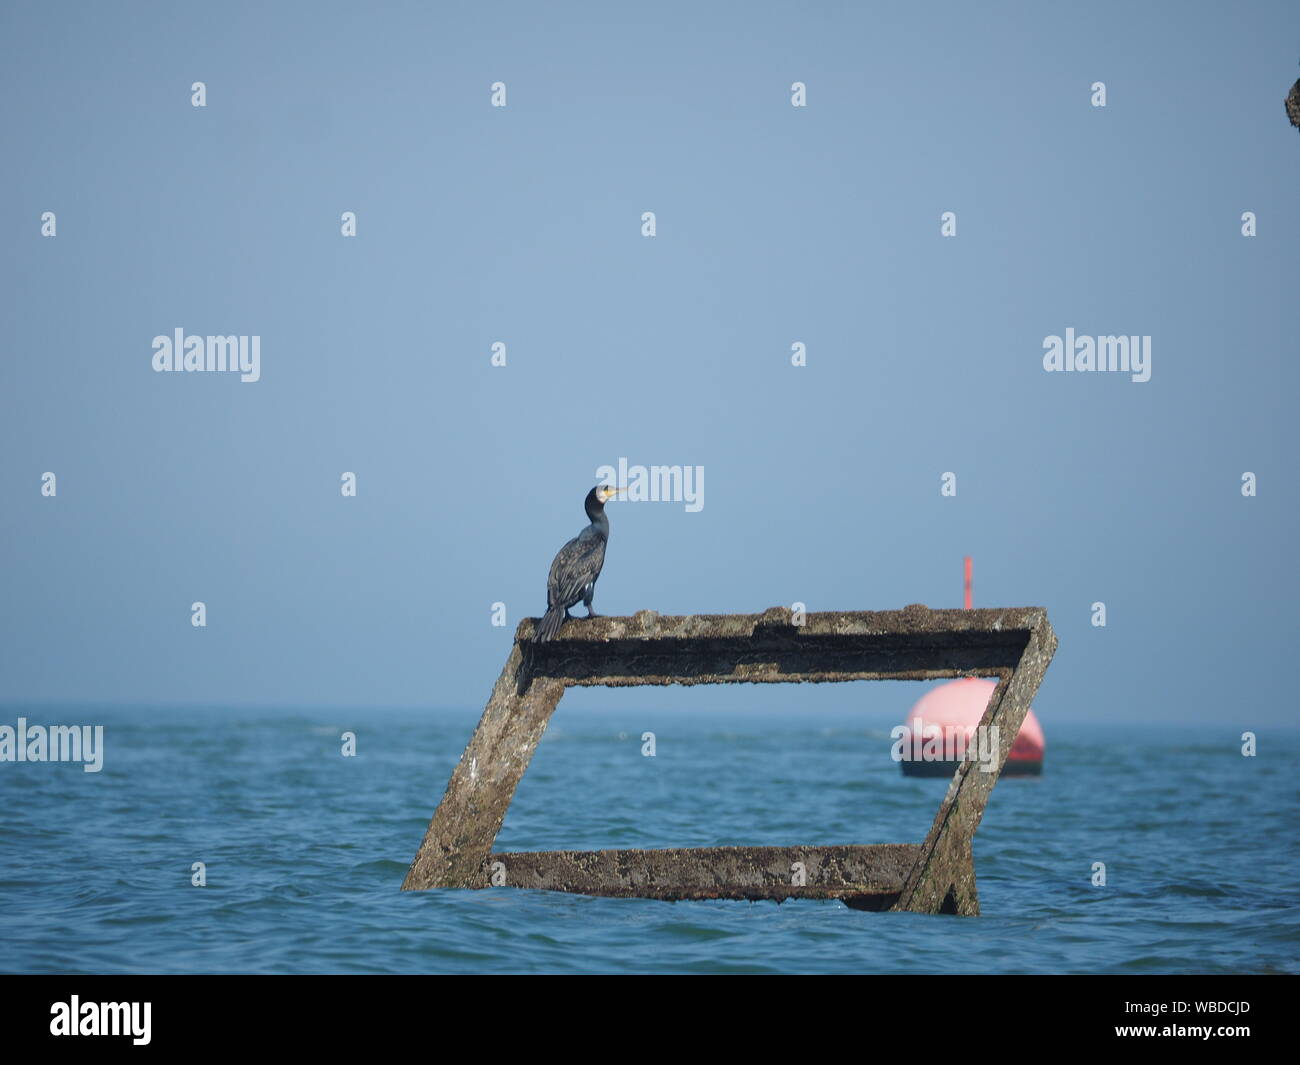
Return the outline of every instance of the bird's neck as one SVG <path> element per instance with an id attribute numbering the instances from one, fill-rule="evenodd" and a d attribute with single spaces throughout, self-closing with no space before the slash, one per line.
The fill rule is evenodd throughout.
<path id="1" fill-rule="evenodd" d="M 607 539 L 609 534 L 609 522 L 604 510 L 603 506 L 588 508 L 587 513 L 592 525 L 600 536 Z"/>

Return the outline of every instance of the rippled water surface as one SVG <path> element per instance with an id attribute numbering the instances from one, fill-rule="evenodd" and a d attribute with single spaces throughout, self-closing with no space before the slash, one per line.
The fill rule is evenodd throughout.
<path id="1" fill-rule="evenodd" d="M 853 912 L 838 902 L 663 902 L 588 898 L 508 889 L 400 893 L 397 889 L 478 715 L 474 713 L 99 711 L 80 717 L 16 708 L 0 723 L 105 724 L 106 760 L 98 775 L 69 764 L 0 764 L 0 913 L 0 969 L 10 972 L 1025 972 L 1297 972 L 1300 932 L 1296 733 L 1264 738 L 1259 758 L 1241 757 L 1237 729 L 1157 730 L 1050 726 L 1046 775 L 999 782 L 974 844 L 983 917 L 972 919 Z M 503 850 L 761 844 L 918 842 L 926 832 L 947 782 L 903 778 L 889 756 L 888 728 L 794 716 L 570 711 L 561 707 L 517 793 L 496 848 Z M 340 733 L 357 732 L 358 757 L 340 757 Z M 657 756 L 641 756 L 641 733 L 656 732 Z M 1106 863 L 1107 886 L 1091 885 L 1093 862 Z M 196 861 L 206 864 L 207 887 L 190 886 Z"/>

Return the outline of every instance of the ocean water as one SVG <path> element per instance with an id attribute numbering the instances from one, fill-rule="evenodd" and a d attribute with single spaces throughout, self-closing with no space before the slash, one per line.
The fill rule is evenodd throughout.
<path id="1" fill-rule="evenodd" d="M 593 898 L 511 889 L 401 893 L 398 887 L 479 713 L 115 709 L 56 712 L 9 707 L 0 724 L 105 724 L 105 763 L 98 774 L 74 764 L 0 764 L 0 970 L 7 972 L 679 973 L 1040 972 L 1200 973 L 1300 971 L 1297 734 L 1264 735 L 1259 757 L 1240 756 L 1240 729 L 1054 725 L 1048 720 L 1048 763 L 1043 778 L 1000 780 L 974 843 L 982 916 L 974 919 L 856 912 L 837 902 L 678 902 Z M 889 757 L 889 724 L 870 726 L 843 714 L 813 715 L 571 710 L 562 704 L 524 778 L 497 843 L 497 850 L 921 841 L 946 788 L 946 780 L 904 778 Z M 339 754 L 344 730 L 357 733 L 357 757 Z M 656 757 L 641 756 L 641 733 L 656 732 Z M 1092 886 L 1093 862 L 1105 862 L 1107 885 Z M 207 885 L 191 886 L 194 862 L 205 862 Z"/>

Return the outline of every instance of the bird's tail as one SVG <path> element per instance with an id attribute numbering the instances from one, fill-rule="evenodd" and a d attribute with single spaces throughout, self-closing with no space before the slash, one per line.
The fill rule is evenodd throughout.
<path id="1" fill-rule="evenodd" d="M 557 636 L 566 617 L 566 610 L 561 607 L 550 607 L 536 626 L 533 641 L 538 642 L 543 642 L 551 640 Z"/>

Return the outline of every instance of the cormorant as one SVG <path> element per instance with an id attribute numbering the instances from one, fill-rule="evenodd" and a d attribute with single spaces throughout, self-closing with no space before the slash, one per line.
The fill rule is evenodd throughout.
<path id="1" fill-rule="evenodd" d="M 595 583 L 602 569 L 609 532 L 609 522 L 604 512 L 604 504 L 622 489 L 597 484 L 586 496 L 584 508 L 591 523 L 562 547 L 553 560 L 548 577 L 547 590 L 548 609 L 535 628 L 534 643 L 554 639 L 565 620 L 570 617 L 568 609 L 582 601 L 588 612 L 587 617 L 598 617 L 591 609 Z"/>

